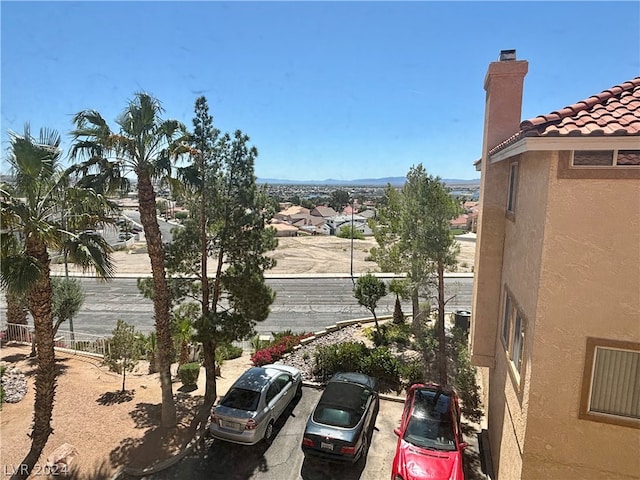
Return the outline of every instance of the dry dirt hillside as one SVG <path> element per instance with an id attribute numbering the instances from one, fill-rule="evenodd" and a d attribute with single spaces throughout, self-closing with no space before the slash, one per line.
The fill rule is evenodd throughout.
<path id="1" fill-rule="evenodd" d="M 280 237 L 278 248 L 270 254 L 277 262 L 277 266 L 268 272 L 272 274 L 336 273 L 348 274 L 351 272 L 351 240 L 334 237 L 322 236 L 303 236 L 299 237 Z M 139 241 L 131 249 L 115 252 L 114 258 L 119 274 L 147 274 L 151 272 L 145 244 Z M 378 264 L 370 260 L 370 249 L 376 245 L 374 238 L 367 238 L 363 240 L 354 240 L 353 261 L 353 273 L 379 272 Z M 475 241 L 461 241 L 457 272 L 471 272 L 474 263 L 475 247 Z M 52 270 L 61 270 L 63 265 L 52 265 Z M 214 272 L 212 263 L 209 270 Z"/>

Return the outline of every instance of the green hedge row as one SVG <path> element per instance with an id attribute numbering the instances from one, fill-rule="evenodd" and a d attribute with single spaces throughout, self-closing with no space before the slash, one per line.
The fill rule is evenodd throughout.
<path id="1" fill-rule="evenodd" d="M 319 347 L 315 350 L 314 374 L 325 381 L 338 372 L 359 372 L 369 375 L 378 379 L 381 390 L 400 390 L 403 378 L 406 373 L 406 367 L 402 366 L 387 347 L 378 347 L 371 349 L 367 347 L 361 342 L 347 342 Z"/>

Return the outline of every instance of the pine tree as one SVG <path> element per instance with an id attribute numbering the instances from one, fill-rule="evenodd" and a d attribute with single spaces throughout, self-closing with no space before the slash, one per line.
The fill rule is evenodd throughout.
<path id="1" fill-rule="evenodd" d="M 265 254 L 277 246 L 274 230 L 266 225 L 274 212 L 265 190 L 257 186 L 254 171 L 254 163 L 258 153 L 256 148 L 249 145 L 249 137 L 240 131 L 219 136 L 219 131 L 213 128 L 205 97 L 196 100 L 196 114 L 191 144 L 193 151 L 193 166 L 185 171 L 186 184 L 191 185 L 189 203 L 190 217 L 184 221 L 184 228 L 176 232 L 167 252 L 167 270 L 172 275 L 194 275 L 199 282 L 190 282 L 184 296 L 200 300 L 202 315 L 195 323 L 197 341 L 202 342 L 206 377 L 203 411 L 208 411 L 216 397 L 215 353 L 217 344 L 248 338 L 252 335 L 255 323 L 267 318 L 275 294 L 264 282 L 264 272 L 275 265 L 275 261 Z M 216 269 L 212 281 L 206 263 L 210 258 Z"/>
<path id="2" fill-rule="evenodd" d="M 444 269 L 454 266 L 459 248 L 449 228 L 450 220 L 456 218 L 460 211 L 460 207 L 439 178 L 428 175 L 422 164 L 411 168 L 407 176 L 407 181 L 401 190 L 396 190 L 389 185 L 385 191 L 385 203 L 380 211 L 379 220 L 372 222 L 374 234 L 379 246 L 372 250 L 372 255 L 383 270 L 406 274 L 412 294 L 414 322 L 419 311 L 419 296 L 421 291 L 428 291 L 431 286 L 435 286 L 437 291 L 438 319 L 437 323 L 439 380 L 442 385 L 447 385 L 447 371 L 445 321 Z"/>

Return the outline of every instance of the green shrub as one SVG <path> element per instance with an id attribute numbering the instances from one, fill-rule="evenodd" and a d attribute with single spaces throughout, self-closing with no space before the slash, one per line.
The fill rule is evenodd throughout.
<path id="1" fill-rule="evenodd" d="M 407 347 L 411 342 L 411 326 L 403 323 L 398 324 L 394 323 L 385 325 L 387 327 L 385 331 L 385 335 L 387 339 L 389 344 L 395 344 L 402 347 Z"/>
<path id="2" fill-rule="evenodd" d="M 363 334 L 374 343 L 375 346 L 385 346 L 389 344 L 389 342 L 386 336 L 386 332 L 388 328 L 388 324 L 384 324 L 380 326 L 380 332 L 373 327 L 368 327 L 363 330 Z"/>
<path id="3" fill-rule="evenodd" d="M 182 220 L 186 220 L 188 217 L 188 212 L 178 211 L 174 213 L 174 215 L 176 219 Z"/>
<path id="4" fill-rule="evenodd" d="M 278 341 L 284 337 L 298 336 L 300 334 L 294 333 L 292 330 L 288 329 L 283 331 L 277 332 L 271 332 L 273 339 L 271 343 L 276 344 L 274 343 L 278 343 Z"/>
<path id="5" fill-rule="evenodd" d="M 459 394 L 461 401 L 461 408 L 463 415 L 475 422 L 479 421 L 482 416 L 482 404 L 480 396 L 480 389 L 477 383 L 476 374 L 476 367 L 471 364 L 466 339 L 461 335 L 454 336 L 455 362 L 455 376 L 453 380 L 454 385 Z"/>
<path id="6" fill-rule="evenodd" d="M 363 334 L 368 338 L 373 341 L 376 346 L 386 346 L 394 344 L 400 347 L 408 347 L 411 343 L 412 328 L 411 325 L 403 324 L 386 323 L 380 326 L 380 334 L 372 327 L 368 327 L 363 330 Z"/>
<path id="7" fill-rule="evenodd" d="M 200 368 L 200 364 L 197 362 L 192 362 L 181 365 L 178 369 L 178 375 L 183 385 L 190 386 L 197 385 L 197 381 L 199 376 Z"/>
<path id="8" fill-rule="evenodd" d="M 362 358 L 361 364 L 362 372 L 370 376 L 377 378 L 380 384 L 380 388 L 384 390 L 387 388 L 398 389 L 399 385 L 399 365 L 398 361 L 393 355 L 387 347 L 379 347 L 370 351 L 368 355 Z"/>
<path id="9" fill-rule="evenodd" d="M 400 364 L 400 375 L 403 380 L 405 385 L 407 388 L 413 384 L 418 383 L 424 383 L 426 379 L 425 378 L 425 371 L 423 363 L 421 360 L 417 359 Z"/>
<path id="10" fill-rule="evenodd" d="M 216 355 L 221 361 L 234 359 L 242 356 L 243 351 L 241 347 L 236 346 L 229 343 L 224 343 L 217 346 L 216 351 Z"/>
<path id="11" fill-rule="evenodd" d="M 350 225 L 343 225 L 340 229 L 336 234 L 337 237 L 342 238 L 347 238 L 349 239 L 353 237 L 354 239 L 363 240 L 364 238 L 364 234 Z"/>
<path id="12" fill-rule="evenodd" d="M 372 333 L 372 338 L 373 342 L 376 347 L 385 346 L 387 346 L 389 343 L 388 339 L 385 334 L 386 326 L 387 325 L 383 325 L 380 327 L 380 331 L 376 330 L 375 329 Z"/>
<path id="13" fill-rule="evenodd" d="M 271 340 L 260 340 L 259 335 L 255 335 L 251 340 L 252 350 L 255 353 L 262 349 L 266 348 L 267 347 L 271 344 Z"/>
<path id="14" fill-rule="evenodd" d="M 315 359 L 314 373 L 325 381 L 337 372 L 362 372 L 361 363 L 362 359 L 368 356 L 369 350 L 362 342 L 347 342 L 336 344 L 317 347 L 314 355 Z"/>

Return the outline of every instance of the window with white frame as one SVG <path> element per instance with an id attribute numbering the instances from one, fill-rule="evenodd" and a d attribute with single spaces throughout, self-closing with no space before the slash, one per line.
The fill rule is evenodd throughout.
<path id="1" fill-rule="evenodd" d="M 580 418 L 610 423 L 640 427 L 640 344 L 630 342 L 588 338 L 580 412 Z"/>
<path id="2" fill-rule="evenodd" d="M 503 317 L 502 339 L 507 356 L 516 372 L 521 375 L 523 366 L 526 326 L 525 317 L 513 299 L 511 293 L 505 288 L 505 299 Z"/>
<path id="3" fill-rule="evenodd" d="M 518 178 L 518 163 L 510 163 L 509 180 L 509 184 L 507 206 L 507 211 L 513 213 L 515 212 L 516 202 L 517 176 Z"/>

